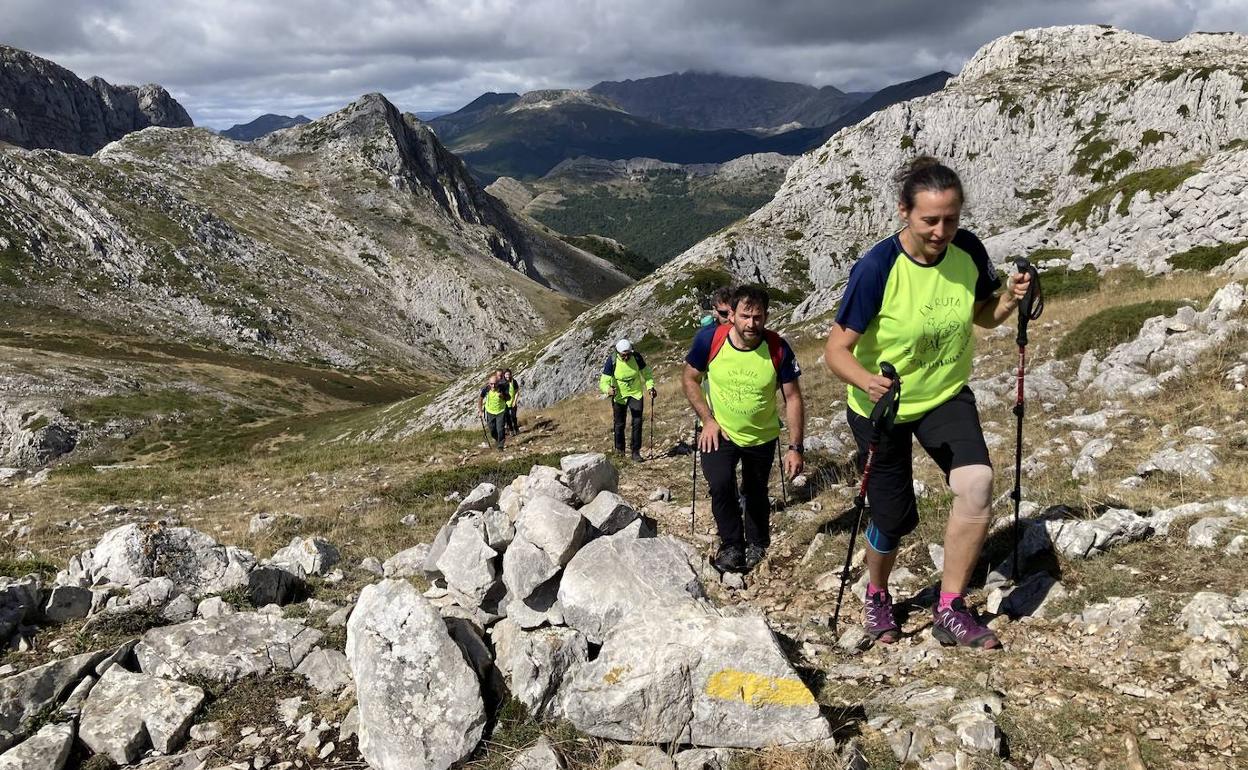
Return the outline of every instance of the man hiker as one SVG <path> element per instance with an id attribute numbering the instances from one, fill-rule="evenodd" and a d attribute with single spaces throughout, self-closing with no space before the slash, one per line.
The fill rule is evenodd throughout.
<path id="1" fill-rule="evenodd" d="M 744 285 L 733 292 L 730 304 L 732 322 L 704 328 L 697 333 L 687 357 L 682 382 L 684 394 L 704 424 L 697 441 L 711 494 L 712 508 L 721 544 L 712 564 L 722 572 L 748 572 L 762 560 L 770 543 L 769 524 L 770 508 L 767 485 L 781 430 L 775 392 L 781 389 L 785 397 L 788 442 L 782 465 L 790 478 L 803 471 L 804 408 L 799 383 L 800 370 L 790 344 L 766 326 L 770 298 L 763 288 Z M 744 506 L 738 498 L 736 466 L 741 465 L 740 491 Z M 709 405 L 701 387 L 704 379 L 709 380 Z"/>
<path id="2" fill-rule="evenodd" d="M 509 394 L 506 407 L 507 421 L 507 425 L 512 434 L 517 434 L 521 431 L 518 422 L 518 400 L 519 388 L 518 381 L 514 379 L 512 370 L 508 368 L 503 370 L 502 374 L 509 387 Z"/>
<path id="3" fill-rule="evenodd" d="M 490 435 L 496 442 L 496 448 L 500 450 L 504 449 L 507 426 L 507 403 L 509 399 L 510 387 L 504 378 L 501 371 L 496 370 L 489 377 L 485 386 L 480 391 L 478 403 L 478 408 L 481 419 L 487 423 Z"/>
<path id="4" fill-rule="evenodd" d="M 629 339 L 620 339 L 606 361 L 600 379 L 600 391 L 612 398 L 613 414 L 614 444 L 616 452 L 623 453 L 625 449 L 624 436 L 625 423 L 628 415 L 632 415 L 632 425 L 630 447 L 632 461 L 642 462 L 641 450 L 644 419 L 644 397 L 648 391 L 652 399 L 657 395 L 652 372 L 641 355 L 635 351 Z"/>

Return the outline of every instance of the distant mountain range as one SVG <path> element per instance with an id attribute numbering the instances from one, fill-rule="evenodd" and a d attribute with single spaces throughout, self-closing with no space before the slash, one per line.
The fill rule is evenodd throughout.
<path id="1" fill-rule="evenodd" d="M 504 175 L 528 180 L 540 177 L 565 160 L 585 156 L 609 160 L 648 158 L 679 164 L 721 163 L 746 155 L 774 152 L 793 156 L 818 146 L 837 131 L 886 106 L 940 89 L 951 75 L 943 72 L 888 87 L 865 98 L 843 92 L 751 78 L 686 74 L 619 83 L 603 83 L 587 91 L 543 91 L 526 94 L 486 93 L 458 111 L 429 121 L 442 140 L 469 164 L 479 179 L 488 182 Z M 734 128 L 716 127 L 724 124 L 774 129 L 777 119 L 794 123 L 825 118 L 846 109 L 828 124 L 766 134 Z M 766 97 L 764 106 L 755 110 L 750 99 L 720 103 L 720 97 L 734 85 Z M 678 88 L 688 86 L 692 89 L 682 100 Z M 700 119 L 708 122 L 690 127 Z"/>
<path id="2" fill-rule="evenodd" d="M 667 125 L 704 130 L 715 129 L 763 129 L 785 127 L 814 127 L 829 124 L 868 98 L 872 93 L 846 93 L 833 86 L 818 88 L 809 85 L 775 81 L 759 77 L 741 77 L 716 74 L 686 72 L 634 80 L 600 82 L 588 90 L 592 93 L 607 97 L 631 114 Z"/>
<path id="3" fill-rule="evenodd" d="M 265 114 L 245 124 L 237 124 L 221 132 L 222 136 L 239 141 L 252 141 L 275 131 L 312 122 L 311 119 L 301 114 L 294 117 L 272 114 Z"/>

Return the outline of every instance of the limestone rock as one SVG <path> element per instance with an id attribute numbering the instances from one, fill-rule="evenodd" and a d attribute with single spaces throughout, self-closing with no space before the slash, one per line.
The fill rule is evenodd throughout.
<path id="1" fill-rule="evenodd" d="M 517 755 L 510 765 L 508 770 L 562 770 L 566 765 L 545 736 L 541 736 L 534 744 Z"/>
<path id="2" fill-rule="evenodd" d="M 1180 450 L 1172 447 L 1163 449 L 1155 453 L 1147 460 L 1136 468 L 1137 475 L 1146 475 L 1156 472 L 1161 472 L 1196 478 L 1209 483 L 1213 480 L 1213 472 L 1221 463 L 1212 447 L 1206 444 L 1195 444 Z"/>
<path id="3" fill-rule="evenodd" d="M 0 679 L 0 752 L 20 740 L 19 729 L 23 722 L 38 712 L 59 703 L 87 676 L 92 672 L 97 664 L 109 656 L 109 651 L 100 651 L 75 656 L 35 667 Z"/>
<path id="4" fill-rule="evenodd" d="M 516 538 L 525 540 L 540 549 L 551 561 L 560 566 L 565 566 L 584 541 L 586 530 L 586 523 L 579 512 L 555 499 L 544 495 L 536 495 L 525 504 L 516 523 Z"/>
<path id="5" fill-rule="evenodd" d="M 197 619 L 176 625 L 152 629 L 145 633 L 134 651 L 144 673 L 172 679 L 181 679 L 192 676 L 218 682 L 231 683 L 249 674 L 263 675 L 275 670 L 293 670 L 324 635 L 297 621 L 257 612 L 247 612 Z"/>
<path id="6" fill-rule="evenodd" d="M 21 578 L 0 577 L 0 642 L 6 641 L 14 631 L 36 615 L 40 607 L 41 582 L 36 575 L 28 575 Z"/>
<path id="7" fill-rule="evenodd" d="M 1045 530 L 1055 550 L 1071 559 L 1089 558 L 1104 552 L 1115 546 L 1147 538 L 1152 531 L 1149 521 L 1132 511 L 1124 509 L 1111 509 L 1094 520 L 1055 519 L 1044 522 Z"/>
<path id="8" fill-rule="evenodd" d="M 341 557 L 337 548 L 323 538 L 317 537 L 306 538 L 294 537 L 287 546 L 275 552 L 269 561 L 274 565 L 285 568 L 296 575 L 300 569 L 304 575 L 325 575 L 339 562 Z"/>
<path id="9" fill-rule="evenodd" d="M 444 770 L 468 756 L 480 741 L 486 718 L 477 678 L 452 640 L 440 615 L 407 581 L 385 580 L 363 588 L 348 625 L 346 652 L 355 679 L 360 719 L 359 746 L 364 759 L 377 770 L 397 770 L 415 767 Z"/>
<path id="10" fill-rule="evenodd" d="M 561 457 L 561 468 L 567 479 L 567 483 L 582 504 L 589 504 L 601 491 L 613 492 L 617 491 L 619 478 L 617 470 L 603 453 L 582 453 Z"/>
<path id="11" fill-rule="evenodd" d="M 426 572 L 427 559 L 430 553 L 430 545 L 422 543 L 393 555 L 382 564 L 383 575 L 388 578 L 399 578 L 417 576 L 423 576 Z"/>
<path id="12" fill-rule="evenodd" d="M 150 675 L 130 673 L 119 666 L 111 666 L 92 689 L 83 708 L 78 737 L 96 753 L 106 754 L 119 764 L 133 764 L 149 745 L 158 753 L 168 754 L 178 749 L 185 740 L 194 715 L 206 697 L 204 691 L 194 686 Z"/>
<path id="13" fill-rule="evenodd" d="M 791 668 L 765 621 L 757 617 L 727 618 L 713 615 L 662 610 L 617 626 L 604 643 L 596 659 L 580 667 L 561 692 L 563 714 L 584 733 L 617 740 L 652 743 L 680 742 L 697 746 L 752 747 L 822 740 L 832 735 L 813 696 Z"/>
<path id="14" fill-rule="evenodd" d="M 1051 603 L 1067 595 L 1067 592 L 1060 582 L 1046 573 L 1032 573 L 1018 585 L 1011 588 L 996 588 L 990 594 L 986 603 L 987 612 L 1004 614 L 1014 619 L 1025 617 L 1045 617 Z"/>
<path id="15" fill-rule="evenodd" d="M 458 592 L 474 606 L 480 606 L 489 592 L 494 588 L 498 581 L 498 574 L 495 560 L 498 554 L 487 544 L 484 523 L 479 518 L 459 522 L 452 531 L 446 547 L 436 564 L 438 571 L 445 577 L 448 588 Z"/>
<path id="16" fill-rule="evenodd" d="M 561 580 L 558 595 L 566 624 L 580 631 L 592 642 L 599 643 L 627 616 L 667 608 L 674 610 L 700 606 L 697 601 L 705 595 L 699 580 L 697 566 L 701 561 L 688 545 L 670 536 L 643 539 L 601 538 L 592 542 L 578 553 L 567 566 Z"/>
<path id="17" fill-rule="evenodd" d="M 587 660 L 588 648 L 584 635 L 574 629 L 564 628 L 545 628 L 529 631 L 522 629 L 515 621 L 507 619 L 494 626 L 491 632 L 496 652 L 496 664 L 509 686 L 513 696 L 523 704 L 532 716 L 539 718 L 554 716 L 557 691 L 570 673 Z"/>
<path id="18" fill-rule="evenodd" d="M 1096 461 L 1110 453 L 1114 447 L 1112 436 L 1106 436 L 1089 441 L 1084 445 L 1075 461 L 1072 471 L 1072 476 L 1078 480 L 1095 478 L 1099 472 Z"/>
<path id="19" fill-rule="evenodd" d="M 458 505 L 455 512 L 456 516 L 470 511 L 483 512 L 498 504 L 499 490 L 495 484 L 485 482 L 480 484 L 468 493 Z"/>
<path id="20" fill-rule="evenodd" d="M 639 518 L 640 514 L 620 496 L 614 492 L 604 490 L 596 495 L 593 500 L 580 510 L 581 514 L 598 533 L 605 535 L 611 535 L 621 530 Z"/>
<path id="21" fill-rule="evenodd" d="M 345 655 L 337 650 L 329 649 L 317 649 L 308 654 L 295 669 L 295 672 L 306 677 L 310 685 L 320 693 L 330 696 L 336 695 L 344 688 L 351 684 L 352 678 L 350 666 Z"/>
<path id="22" fill-rule="evenodd" d="M 136 586 L 148 579 L 166 577 L 181 591 L 199 597 L 246 586 L 249 572 L 256 563 L 251 553 L 231 546 L 220 545 L 208 535 L 190 528 L 155 525 L 127 524 L 105 533 L 93 550 L 81 556 L 81 562 L 89 584 L 103 580 L 121 586 Z"/>
<path id="23" fill-rule="evenodd" d="M 64 767 L 72 748 L 75 735 L 73 723 L 45 724 L 35 735 L 0 755 L 0 770 L 60 770 Z"/>

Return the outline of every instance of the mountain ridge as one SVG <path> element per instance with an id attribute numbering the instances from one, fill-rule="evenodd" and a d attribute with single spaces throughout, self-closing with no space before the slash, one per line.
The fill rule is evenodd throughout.
<path id="1" fill-rule="evenodd" d="M 0 141 L 28 149 L 44 148 L 89 155 L 128 133 L 151 126 L 188 127 L 194 123 L 183 107 L 160 85 L 112 85 L 98 77 L 83 80 L 66 68 L 21 49 L 0 45 Z"/>

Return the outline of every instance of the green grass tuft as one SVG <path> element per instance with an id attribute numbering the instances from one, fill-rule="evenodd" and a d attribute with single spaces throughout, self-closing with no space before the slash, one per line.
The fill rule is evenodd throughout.
<path id="1" fill-rule="evenodd" d="M 1085 319 L 1063 337 L 1057 348 L 1056 357 L 1063 358 L 1082 354 L 1089 350 L 1107 350 L 1117 345 L 1131 340 L 1138 334 L 1145 321 L 1156 316 L 1169 316 L 1188 303 L 1169 300 L 1155 300 L 1110 308 L 1093 314 Z"/>
<path id="2" fill-rule="evenodd" d="M 1059 210 L 1058 227 L 1068 228 L 1076 224 L 1086 227 L 1094 214 L 1105 215 L 1115 198 L 1120 196 L 1117 208 L 1118 214 L 1125 216 L 1134 197 L 1141 192 L 1147 192 L 1155 196 L 1173 191 L 1185 180 L 1200 171 L 1201 161 L 1194 161 L 1178 166 L 1160 167 L 1126 175 L 1116 182 L 1100 187 L 1080 200 Z"/>
<path id="3" fill-rule="evenodd" d="M 1223 264 L 1233 257 L 1239 254 L 1248 245 L 1248 241 L 1242 241 L 1237 243 L 1228 243 L 1196 246 L 1184 252 L 1172 255 L 1166 260 L 1177 269 L 1181 269 L 1201 271 L 1208 271 Z"/>

